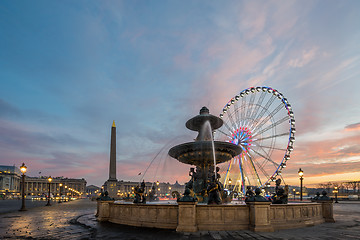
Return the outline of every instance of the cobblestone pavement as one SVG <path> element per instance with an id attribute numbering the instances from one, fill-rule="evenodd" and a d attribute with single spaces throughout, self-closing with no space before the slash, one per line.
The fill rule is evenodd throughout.
<path id="1" fill-rule="evenodd" d="M 0 200 L 0 214 L 5 213 L 16 211 L 20 209 L 22 204 L 22 202 L 21 200 L 13 199 L 11 200 L 7 199 L 5 200 Z M 48 203 L 47 202 L 46 200 L 26 200 L 25 203 L 26 209 L 30 209 L 31 208 L 44 206 Z M 51 204 L 58 204 L 57 201 L 51 201 Z"/>
<path id="2" fill-rule="evenodd" d="M 142 228 L 123 226 L 110 223 L 100 223 L 96 221 L 95 216 L 96 203 L 86 199 L 76 201 L 54 205 L 55 206 L 33 208 L 26 212 L 15 212 L 4 214 L 0 214 L 0 239 L 130 239 L 134 240 L 139 239 L 203 239 L 205 240 L 216 239 L 303 239 L 360 239 L 360 202 L 341 202 L 338 204 L 334 204 L 334 214 L 336 223 L 326 223 L 316 226 L 297 229 L 282 230 L 270 233 L 257 233 L 250 231 L 202 231 L 195 233 L 178 233 L 173 230 L 164 230 L 148 228 Z"/>
<path id="3" fill-rule="evenodd" d="M 63 203 L 50 206 L 45 206 L 28 209 L 28 211 L 22 212 L 17 211 L 0 215 L 0 239 L 4 239 L 8 238 L 13 239 L 61 239 L 65 238 L 72 239 L 90 239 L 92 236 L 92 230 L 77 224 L 74 224 L 77 217 L 84 214 L 95 214 L 96 203 L 86 199 L 81 200 Z"/>

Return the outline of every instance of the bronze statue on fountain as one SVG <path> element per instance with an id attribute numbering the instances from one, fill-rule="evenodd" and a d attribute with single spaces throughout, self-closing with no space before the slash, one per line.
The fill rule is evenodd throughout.
<path id="1" fill-rule="evenodd" d="M 221 204 L 221 196 L 223 196 L 223 189 L 222 185 L 219 181 L 220 175 L 215 169 L 214 164 L 219 164 L 230 160 L 241 153 L 241 147 L 232 143 L 217 141 L 213 141 L 213 135 L 214 131 L 223 125 L 222 119 L 213 115 L 209 114 L 209 110 L 205 106 L 200 110 L 200 114 L 192 118 L 186 122 L 186 127 L 191 130 L 199 132 L 194 142 L 189 142 L 175 146 L 169 150 L 169 155 L 174 158 L 183 163 L 195 166 L 197 168 L 190 168 L 189 176 L 191 177 L 190 181 L 185 185 L 190 191 L 189 195 L 193 194 L 200 202 Z"/>
<path id="2" fill-rule="evenodd" d="M 276 182 L 275 192 L 271 198 L 273 204 L 287 204 L 288 202 L 288 191 L 287 191 L 279 185 L 281 184 L 281 179 L 277 179 Z"/>
<path id="3" fill-rule="evenodd" d="M 144 194 L 145 190 L 145 184 L 144 179 L 142 183 L 141 182 L 141 187 L 137 186 L 135 187 L 134 191 L 135 195 L 135 199 L 134 199 L 133 203 L 141 203 L 145 204 L 146 203 L 146 199 Z"/>

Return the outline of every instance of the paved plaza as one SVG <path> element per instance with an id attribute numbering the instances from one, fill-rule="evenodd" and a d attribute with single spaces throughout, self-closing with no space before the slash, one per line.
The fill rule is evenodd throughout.
<path id="1" fill-rule="evenodd" d="M 0 213 L 0 239 L 134 239 L 231 239 L 343 239 L 360 239 L 360 202 L 341 202 L 338 204 L 334 204 L 334 216 L 337 223 L 325 223 L 317 226 L 295 229 L 284 230 L 268 233 L 255 233 L 251 231 L 208 231 L 193 233 L 178 233 L 173 230 L 165 230 L 146 228 L 142 228 L 123 226 L 110 223 L 98 223 L 95 219 L 96 203 L 87 199 L 58 204 L 48 207 L 44 206 L 31 208 L 25 212 L 14 211 L 7 213 Z M 0 202 L 3 209 L 5 203 Z"/>

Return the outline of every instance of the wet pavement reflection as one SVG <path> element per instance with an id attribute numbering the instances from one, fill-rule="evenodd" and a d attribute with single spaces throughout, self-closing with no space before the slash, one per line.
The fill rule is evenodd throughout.
<path id="1" fill-rule="evenodd" d="M 72 239 L 87 239 L 91 238 L 91 231 L 84 231 L 84 227 L 73 224 L 71 224 L 71 220 L 76 218 L 82 214 L 95 214 L 96 203 L 86 199 L 58 204 L 51 206 L 46 206 L 29 209 L 27 212 L 16 212 L 5 214 L 1 214 L 0 227 L 0 238 L 21 238 L 50 239 L 48 238 L 57 239 L 69 238 Z"/>

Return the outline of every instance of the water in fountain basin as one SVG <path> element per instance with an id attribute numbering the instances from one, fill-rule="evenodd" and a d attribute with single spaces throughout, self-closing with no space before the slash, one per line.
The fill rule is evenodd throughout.
<path id="1" fill-rule="evenodd" d="M 210 140 L 212 144 L 212 150 L 214 165 L 214 172 L 215 180 L 217 179 L 216 166 L 216 160 L 215 149 L 213 135 L 211 126 L 210 121 L 206 120 L 203 126 L 202 132 L 204 133 L 204 139 L 202 140 Z"/>

